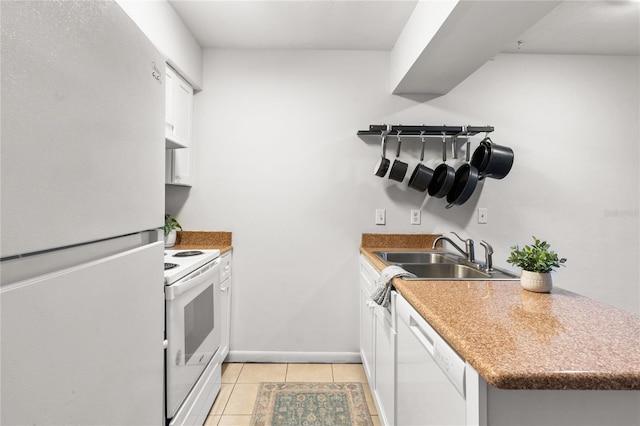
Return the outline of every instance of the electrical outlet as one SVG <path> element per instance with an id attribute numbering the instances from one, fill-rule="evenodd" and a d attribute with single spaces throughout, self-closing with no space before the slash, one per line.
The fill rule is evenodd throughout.
<path id="1" fill-rule="evenodd" d="M 385 209 L 376 209 L 375 214 L 375 224 L 378 225 L 385 225 L 386 221 L 386 213 Z"/>
<path id="2" fill-rule="evenodd" d="M 421 222 L 421 210 L 417 209 L 411 209 L 410 224 L 417 225 L 419 225 Z"/>
<path id="3" fill-rule="evenodd" d="M 486 208 L 478 208 L 478 223 L 481 224 L 487 224 L 488 222 L 488 209 Z"/>

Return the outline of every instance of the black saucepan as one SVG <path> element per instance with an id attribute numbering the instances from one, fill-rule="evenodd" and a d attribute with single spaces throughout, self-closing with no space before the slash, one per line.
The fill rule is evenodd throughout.
<path id="1" fill-rule="evenodd" d="M 511 148 L 493 143 L 490 138 L 486 137 L 480 143 L 477 149 L 475 150 L 471 159 L 471 165 L 478 169 L 479 179 L 487 177 L 495 179 L 502 179 L 508 174 L 512 167 L 514 159 L 514 154 Z"/>
<path id="2" fill-rule="evenodd" d="M 447 195 L 447 202 L 450 203 L 446 206 L 447 210 L 455 205 L 462 205 L 471 197 L 477 185 L 479 178 L 478 169 L 469 163 L 466 163 L 459 167 L 455 174 L 454 184 Z"/>
<path id="3" fill-rule="evenodd" d="M 428 186 L 428 195 L 438 198 L 441 198 L 448 194 L 453 185 L 455 177 L 455 170 L 450 166 L 446 164 L 446 139 L 443 135 L 442 141 L 443 151 L 443 163 L 439 164 L 434 170 L 433 176 Z"/>
<path id="4" fill-rule="evenodd" d="M 399 159 L 401 147 L 401 139 L 399 134 L 398 136 L 398 142 L 396 158 L 391 166 L 391 169 L 389 173 L 389 179 L 395 180 L 401 183 L 404 179 L 408 168 L 408 164 L 400 160 Z"/>
<path id="5" fill-rule="evenodd" d="M 424 137 L 422 137 L 422 147 L 421 151 L 420 162 L 415 168 L 410 178 L 408 186 L 412 188 L 421 192 L 426 191 L 433 177 L 434 171 L 428 167 L 422 164 L 424 157 L 425 145 L 426 143 Z"/>
<path id="6" fill-rule="evenodd" d="M 382 153 L 381 157 L 378 161 L 374 169 L 375 176 L 384 177 L 389 169 L 390 161 L 386 157 L 386 134 L 383 134 L 382 141 Z"/>

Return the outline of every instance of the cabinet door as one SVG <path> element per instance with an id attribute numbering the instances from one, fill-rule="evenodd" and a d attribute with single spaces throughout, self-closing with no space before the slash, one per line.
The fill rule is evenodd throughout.
<path id="1" fill-rule="evenodd" d="M 173 154 L 174 150 L 172 149 L 165 149 L 165 184 L 171 184 L 173 180 Z"/>
<path id="2" fill-rule="evenodd" d="M 171 149 L 184 148 L 190 146 L 191 136 L 191 125 L 192 103 L 193 90 L 189 84 L 183 79 L 171 68 L 167 65 L 165 68 L 165 134 L 166 148 Z"/>
<path id="3" fill-rule="evenodd" d="M 173 157 L 173 181 L 172 183 L 180 185 L 191 186 L 193 181 L 191 160 L 192 152 L 192 148 L 186 148 L 184 149 L 174 150 Z"/>
<path id="4" fill-rule="evenodd" d="M 379 407 L 379 414 L 384 425 L 391 426 L 395 424 L 395 416 L 394 412 L 395 404 L 395 360 L 396 332 L 392 327 L 391 323 L 387 320 L 385 313 L 386 309 L 379 307 L 375 307 L 375 340 L 374 344 L 375 348 L 375 394 Z"/>
<path id="5" fill-rule="evenodd" d="M 192 181 L 192 166 L 191 162 L 192 152 L 192 114 L 193 90 L 188 83 L 177 75 L 173 91 L 175 114 L 174 112 L 175 130 L 175 138 L 187 147 L 183 149 L 174 150 L 173 178 L 174 184 L 191 185 Z"/>
<path id="6" fill-rule="evenodd" d="M 173 113 L 174 129 L 174 135 L 176 139 L 182 143 L 188 148 L 191 146 L 192 103 L 193 99 L 193 89 L 186 81 L 176 74 L 173 84 L 173 97 L 172 101 L 174 109 Z"/>
<path id="7" fill-rule="evenodd" d="M 175 125 L 174 118 L 174 113 L 173 88 L 175 80 L 175 75 L 174 71 L 170 68 L 166 66 L 165 73 L 165 137 L 170 136 L 171 138 L 174 134 Z"/>
<path id="8" fill-rule="evenodd" d="M 220 307 L 221 333 L 220 356 L 220 362 L 224 361 L 229 350 L 229 327 L 230 323 L 229 319 L 230 309 L 230 301 L 231 293 L 230 280 L 226 280 L 220 284 L 220 293 L 221 301 Z"/>
<path id="9" fill-rule="evenodd" d="M 192 126 L 193 102 L 193 88 L 178 74 L 167 65 L 166 70 L 166 92 L 165 127 L 166 153 L 165 176 L 165 183 L 178 185 L 191 186 L 193 181 L 192 159 L 193 155 Z"/>
<path id="10" fill-rule="evenodd" d="M 221 266 L 221 279 L 222 281 L 220 285 L 221 299 L 221 321 L 222 325 L 221 332 L 221 337 L 220 362 L 223 362 L 229 352 L 231 313 L 231 294 L 232 290 L 231 261 L 231 254 L 222 257 Z"/>
<path id="11" fill-rule="evenodd" d="M 370 300 L 370 296 L 365 286 L 361 283 L 360 290 L 360 346 L 362 363 L 369 382 L 372 387 L 374 383 L 374 346 L 374 328 L 375 324 L 374 319 L 373 301 Z"/>

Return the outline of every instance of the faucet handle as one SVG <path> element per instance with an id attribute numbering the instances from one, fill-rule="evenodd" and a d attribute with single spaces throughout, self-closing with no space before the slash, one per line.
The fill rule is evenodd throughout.
<path id="1" fill-rule="evenodd" d="M 479 243 L 485 248 L 485 267 L 487 271 L 493 271 L 492 256 L 494 253 L 492 246 L 490 244 L 483 240 L 482 239 Z"/>
<path id="2" fill-rule="evenodd" d="M 475 262 L 474 240 L 470 239 L 471 238 L 465 240 L 456 233 L 453 231 L 450 232 L 455 235 L 460 240 L 465 243 L 467 260 L 472 263 Z"/>
<path id="3" fill-rule="evenodd" d="M 483 240 L 482 240 L 478 243 L 483 246 L 488 254 L 493 254 L 494 252 L 492 247 L 490 244 Z"/>

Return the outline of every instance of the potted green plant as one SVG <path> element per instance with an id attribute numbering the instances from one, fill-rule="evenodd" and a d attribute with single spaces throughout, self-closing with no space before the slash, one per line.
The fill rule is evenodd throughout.
<path id="1" fill-rule="evenodd" d="M 165 247 L 173 247 L 175 244 L 177 232 L 177 228 L 178 229 L 182 230 L 182 227 L 178 221 L 169 214 L 165 214 L 164 232 L 165 242 Z"/>
<path id="2" fill-rule="evenodd" d="M 534 243 L 531 245 L 525 245 L 522 249 L 517 245 L 512 246 L 510 255 L 507 262 L 515 266 L 522 268 L 521 283 L 522 287 L 529 291 L 538 292 L 549 292 L 552 287 L 552 282 L 551 273 L 554 269 L 564 265 L 566 258 L 559 258 L 555 252 L 550 250 L 550 244 L 533 236 Z"/>

